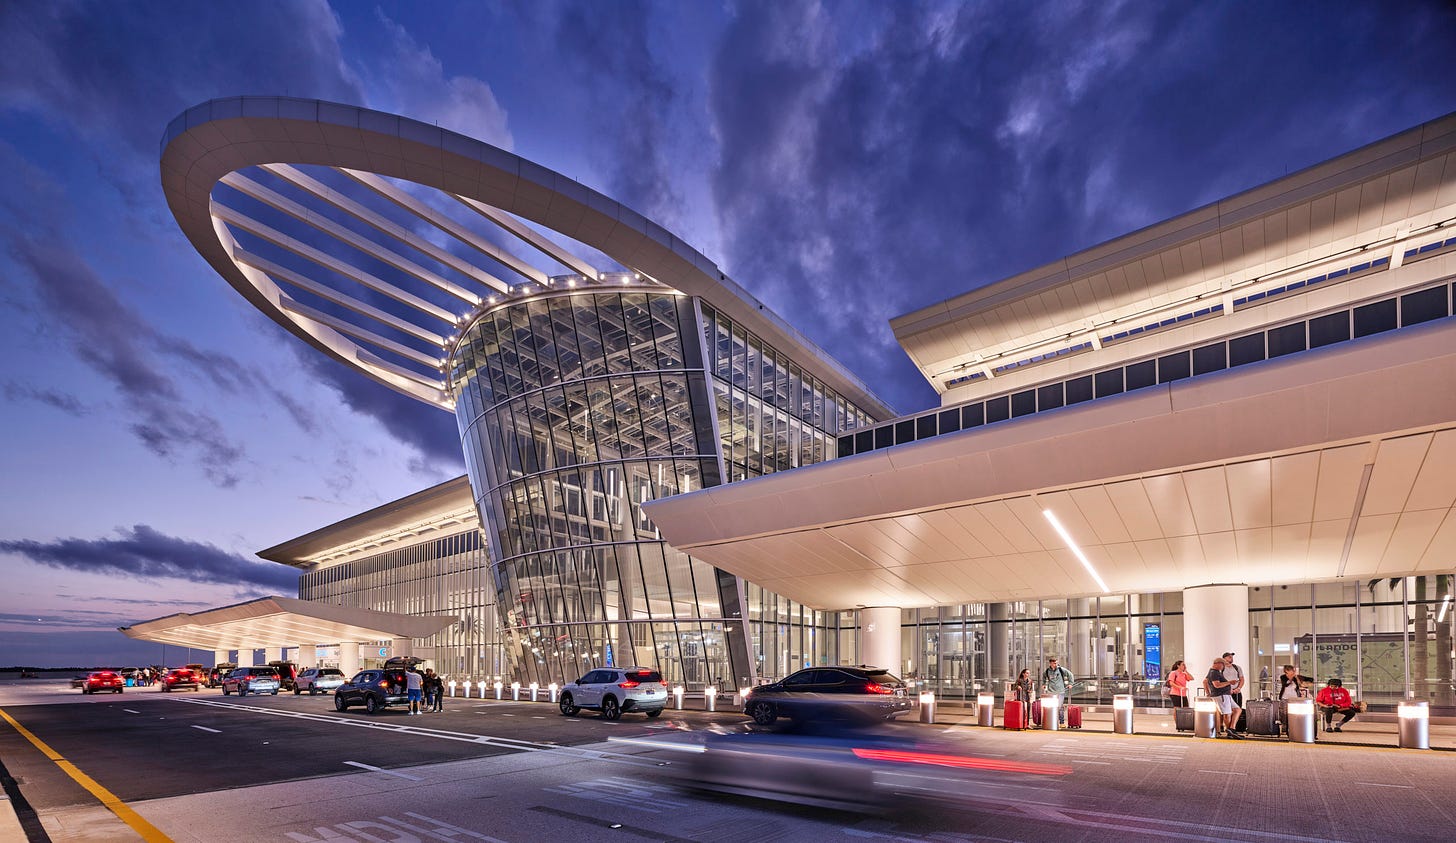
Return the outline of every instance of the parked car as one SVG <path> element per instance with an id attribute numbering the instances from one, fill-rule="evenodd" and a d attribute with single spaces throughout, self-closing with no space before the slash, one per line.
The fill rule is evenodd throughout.
<path id="1" fill-rule="evenodd" d="M 102 691 L 111 691 L 115 693 L 124 693 L 125 680 L 119 673 L 112 671 L 96 671 L 88 674 L 84 680 L 81 689 L 84 694 L 90 694 Z"/>
<path id="2" fill-rule="evenodd" d="M 259 694 L 265 693 L 276 695 L 280 687 L 280 680 L 276 669 L 271 666 L 236 667 L 223 679 L 222 686 L 224 696 L 236 691 L 242 697 L 250 693 Z"/>
<path id="3" fill-rule="evenodd" d="M 903 681 L 881 668 L 866 666 L 834 666 L 803 669 L 790 675 L 781 681 L 753 688 L 744 700 L 744 712 L 760 725 L 771 725 L 777 718 L 843 720 L 888 720 L 911 710 L 912 704 Z"/>
<path id="4" fill-rule="evenodd" d="M 228 674 L 238 667 L 235 663 L 223 662 L 213 667 L 207 674 L 207 680 L 206 684 L 208 688 L 220 687 Z"/>
<path id="5" fill-rule="evenodd" d="M 162 691 L 169 692 L 185 688 L 189 688 L 194 691 L 199 691 L 201 682 L 200 678 L 193 670 L 186 668 L 178 668 L 167 671 L 161 679 Z"/>
<path id="6" fill-rule="evenodd" d="M 606 720 L 618 720 L 624 712 L 641 712 L 650 718 L 659 717 L 666 705 L 667 689 L 658 670 L 642 667 L 622 668 L 600 668 L 590 671 L 575 682 L 567 683 L 562 689 L 559 699 L 560 712 L 564 716 L 575 716 L 580 709 L 598 710 Z"/>
<path id="7" fill-rule="evenodd" d="M 293 661 L 269 661 L 268 666 L 275 668 L 279 674 L 280 684 L 280 690 L 285 691 L 289 691 L 293 690 L 298 672 L 298 667 Z"/>
<path id="8" fill-rule="evenodd" d="M 362 705 L 368 714 L 377 714 L 391 705 L 402 705 L 408 702 L 405 671 L 401 669 L 381 669 L 363 670 L 338 687 L 334 694 L 335 709 L 342 712 L 354 705 Z"/>
<path id="9" fill-rule="evenodd" d="M 293 691 L 296 696 L 306 690 L 311 696 L 323 692 L 336 690 L 346 681 L 343 672 L 336 668 L 309 668 L 301 672 L 295 681 Z"/>

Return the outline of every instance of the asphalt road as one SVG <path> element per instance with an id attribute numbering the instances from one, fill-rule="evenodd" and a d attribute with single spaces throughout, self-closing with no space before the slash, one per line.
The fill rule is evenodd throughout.
<path id="1" fill-rule="evenodd" d="M 146 690 L 87 698 L 56 683 L 0 686 L 0 709 L 173 841 L 384 841 L 693 840 L 1134 841 L 1166 839 L 1224 841 L 1450 840 L 1455 821 L 1456 764 L 1448 753 L 1171 737 L 909 726 L 904 730 L 978 767 L 947 780 L 938 766 L 900 765 L 938 793 L 937 800 L 879 812 L 841 810 L 700 790 L 688 769 L 711 756 L 691 751 L 716 734 L 737 734 L 752 728 L 738 715 L 668 712 L 656 721 L 629 714 L 614 724 L 591 714 L 566 719 L 544 704 L 454 700 L 438 715 L 335 713 L 327 697 L 221 697 L 215 692 L 169 695 Z M 52 841 L 144 839 L 8 724 L 0 724 L 0 756 Z M 838 761 L 805 773 L 804 779 L 854 768 Z M 999 771 L 1024 764 L 1067 774 Z"/>

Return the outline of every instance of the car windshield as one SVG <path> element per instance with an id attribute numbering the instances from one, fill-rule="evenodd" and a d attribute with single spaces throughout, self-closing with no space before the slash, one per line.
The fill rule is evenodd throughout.
<path id="1" fill-rule="evenodd" d="M 342 671 L 337 669 L 324 669 L 319 671 L 318 675 L 323 676 L 343 676 Z"/>
<path id="2" fill-rule="evenodd" d="M 904 684 L 901 679 L 891 674 L 886 670 L 865 671 L 865 678 L 882 685 L 891 686 L 896 686 Z"/>

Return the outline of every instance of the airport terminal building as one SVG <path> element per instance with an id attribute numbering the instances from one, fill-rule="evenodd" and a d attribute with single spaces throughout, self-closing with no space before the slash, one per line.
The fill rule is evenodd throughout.
<path id="1" fill-rule="evenodd" d="M 880 663 L 949 697 L 971 694 L 1061 654 L 1093 698 L 1127 690 L 1158 696 L 1157 678 L 1180 657 L 1197 673 L 1226 649 L 1255 677 L 1290 662 L 1319 679 L 1338 675 L 1375 705 L 1411 696 L 1451 706 L 1456 550 L 1456 115 L 1444 117 L 1322 164 L 891 321 L 898 340 L 942 398 L 940 406 L 904 416 L 689 246 L 621 204 L 511 153 L 410 119 L 319 101 L 248 97 L 204 102 L 170 124 L 162 142 L 162 184 L 181 229 L 212 267 L 255 306 L 313 348 L 398 391 L 455 414 L 468 474 L 259 553 L 300 569 L 303 601 L 378 613 L 363 639 L 303 640 L 284 624 L 235 628 L 235 649 L 297 647 L 300 661 L 335 661 L 346 668 L 407 649 L 451 676 L 549 683 L 603 664 L 650 664 L 688 688 L 734 687 L 820 663 Z M 399 616 L 432 619 L 433 635 L 406 634 Z"/>

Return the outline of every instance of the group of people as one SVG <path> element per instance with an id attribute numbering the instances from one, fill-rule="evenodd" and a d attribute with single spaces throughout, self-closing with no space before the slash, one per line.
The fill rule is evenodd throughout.
<path id="1" fill-rule="evenodd" d="M 1074 676 L 1070 670 L 1060 665 L 1058 657 L 1051 657 L 1041 675 L 1040 681 L 1042 693 L 1057 696 L 1058 723 L 1065 726 L 1068 696 L 1074 683 Z M 1014 684 L 1015 698 L 1023 703 L 1025 711 L 1029 712 L 1035 690 L 1029 669 L 1022 669 Z"/>
<path id="2" fill-rule="evenodd" d="M 1203 692 L 1215 701 L 1218 711 L 1216 726 L 1219 737 L 1237 739 L 1245 736 L 1237 727 L 1244 703 L 1243 692 L 1246 682 L 1244 671 L 1234 662 L 1234 652 L 1226 652 L 1214 661 L 1202 684 Z M 1314 699 L 1322 714 L 1327 731 L 1342 731 L 1341 727 L 1359 713 L 1359 708 L 1339 677 L 1330 678 Z M 1284 665 L 1279 680 L 1278 699 L 1282 702 L 1308 697 L 1313 678 L 1300 675 L 1293 665 Z M 1169 671 L 1165 684 L 1174 707 L 1188 708 L 1188 687 L 1194 678 L 1182 660 L 1177 660 Z M 1343 716 L 1339 724 L 1334 724 L 1333 719 L 1336 714 Z"/>
<path id="3" fill-rule="evenodd" d="M 405 673 L 407 695 L 410 715 L 443 711 L 444 687 L 443 678 L 428 667 L 422 675 L 411 666 Z"/>

